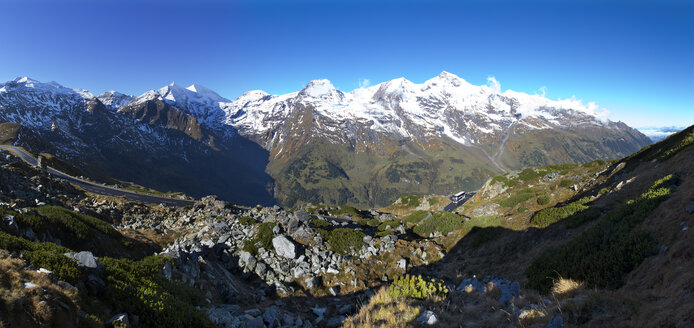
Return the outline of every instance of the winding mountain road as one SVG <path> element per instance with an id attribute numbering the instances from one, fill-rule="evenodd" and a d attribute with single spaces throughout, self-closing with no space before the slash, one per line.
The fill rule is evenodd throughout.
<path id="1" fill-rule="evenodd" d="M 102 195 L 120 197 L 135 201 L 152 204 L 162 204 L 182 207 L 193 205 L 195 201 L 154 196 L 114 188 L 101 185 L 78 178 L 52 168 L 47 166 L 47 171 L 54 176 L 65 180 L 89 192 Z M 23 149 L 14 146 L 6 145 L 0 145 L 0 149 L 7 150 L 18 156 L 22 160 L 35 167 L 38 165 L 37 159 Z"/>

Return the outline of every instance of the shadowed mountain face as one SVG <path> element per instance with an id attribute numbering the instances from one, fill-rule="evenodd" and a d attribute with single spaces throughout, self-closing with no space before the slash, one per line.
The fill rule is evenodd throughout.
<path id="1" fill-rule="evenodd" d="M 101 176 L 105 175 L 167 191 L 181 191 L 194 196 L 216 194 L 225 199 L 247 205 L 275 204 L 270 192 L 273 180 L 264 170 L 268 163 L 268 152 L 257 145 L 239 135 L 230 126 L 223 131 L 213 131 L 198 123 L 195 117 L 171 107 L 159 99 L 150 100 L 129 106 L 118 112 L 108 109 L 99 99 L 53 84 L 43 84 L 30 80 L 22 82 L 9 82 L 3 86 L 4 92 L 0 93 L 0 121 L 17 122 L 36 135 L 31 138 L 25 138 L 22 133 L 11 142 L 36 152 L 51 152 L 76 164 L 86 175 Z"/>
<path id="2" fill-rule="evenodd" d="M 158 90 L 151 90 L 136 98 L 112 91 L 95 97 L 87 91 L 21 78 L 0 85 L 0 120 L 21 124 L 52 145 L 60 157 L 80 162 L 86 173 L 93 174 L 98 168 L 111 176 L 155 188 L 183 192 L 193 195 L 216 194 L 228 200 L 243 204 L 272 203 L 274 199 L 287 207 L 304 202 L 347 204 L 369 207 L 389 204 L 402 194 L 443 194 L 479 188 L 488 177 L 529 166 L 565 163 L 582 163 L 594 160 L 625 157 L 651 142 L 646 136 L 622 123 L 605 120 L 593 105 L 587 105 L 575 100 L 557 100 L 484 86 L 475 86 L 452 74 L 445 72 L 421 84 L 415 84 L 402 78 L 346 93 L 338 90 L 327 80 L 314 80 L 299 92 L 276 96 L 253 90 L 231 102 L 199 84 L 184 88 L 173 83 Z"/>

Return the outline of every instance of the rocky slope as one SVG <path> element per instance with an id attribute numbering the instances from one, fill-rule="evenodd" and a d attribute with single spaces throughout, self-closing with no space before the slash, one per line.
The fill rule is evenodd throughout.
<path id="1" fill-rule="evenodd" d="M 0 249 L 0 266 L 16 273 L 0 289 L 0 306 L 27 309 L 8 315 L 0 311 L 0 321 L 23 326 L 39 326 L 61 321 L 65 327 L 116 322 L 131 327 L 153 326 L 258 327 L 327 327 L 372 325 L 505 326 L 559 327 L 568 326 L 691 326 L 694 301 L 690 295 L 692 245 L 690 235 L 694 210 L 693 188 L 694 126 L 682 132 L 619 161 L 540 167 L 511 172 L 488 180 L 482 190 L 458 210 L 462 215 L 437 211 L 437 197 L 405 197 L 389 208 L 402 213 L 308 204 L 286 210 L 277 206 L 248 208 L 207 196 L 192 207 L 178 208 L 138 204 L 115 198 L 89 196 L 26 165 L 5 152 L 0 152 L 0 174 L 7 183 L 0 191 Z M 430 296 L 395 289 L 406 273 L 437 279 L 441 285 Z M 22 301 L 7 295 L 28 295 Z M 576 261 L 575 256 L 584 256 L 592 261 Z"/>

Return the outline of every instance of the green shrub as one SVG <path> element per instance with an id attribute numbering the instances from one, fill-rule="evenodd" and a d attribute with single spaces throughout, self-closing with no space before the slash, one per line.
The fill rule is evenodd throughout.
<path id="1" fill-rule="evenodd" d="M 108 290 L 106 300 L 117 312 L 138 313 L 140 325 L 147 327 L 214 327 L 210 319 L 195 307 L 206 305 L 203 295 L 196 289 L 175 281 L 166 279 L 161 273 L 161 269 L 169 259 L 159 256 L 152 256 L 139 261 L 134 261 L 127 259 L 115 259 L 107 257 L 100 258 L 100 263 L 104 268 L 105 282 Z"/>
<path id="2" fill-rule="evenodd" d="M 412 213 L 404 218 L 403 221 L 409 223 L 418 223 L 420 222 L 429 215 L 430 215 L 430 211 L 419 210 Z"/>
<path id="3" fill-rule="evenodd" d="M 274 248 L 273 243 L 272 245 L 272 240 L 274 236 L 273 230 L 276 224 L 272 222 L 265 222 L 260 224 L 259 224 L 257 236 L 256 235 L 256 240 L 261 246 L 267 250 L 273 250 Z"/>
<path id="4" fill-rule="evenodd" d="M 694 130 L 682 138 L 682 140 L 672 147 L 666 150 L 663 154 L 658 157 L 658 161 L 664 161 L 670 158 L 680 151 L 688 146 L 694 142 Z"/>
<path id="5" fill-rule="evenodd" d="M 354 218 L 366 218 L 370 217 L 369 212 L 367 211 L 360 210 L 354 207 L 345 205 L 333 210 L 330 210 L 330 214 L 334 216 L 338 216 L 349 215 L 353 217 Z"/>
<path id="6" fill-rule="evenodd" d="M 244 225 L 253 225 L 258 224 L 258 221 L 248 216 L 243 216 L 238 219 L 239 223 L 243 224 Z"/>
<path id="7" fill-rule="evenodd" d="M 510 188 L 515 186 L 520 182 L 517 178 L 513 178 L 509 179 L 507 174 L 504 175 L 496 176 L 492 179 L 491 184 L 502 183 L 504 187 Z"/>
<path id="8" fill-rule="evenodd" d="M 428 280 L 423 279 L 421 275 L 415 276 L 411 276 L 408 274 L 401 278 L 396 277 L 392 284 L 388 288 L 388 293 L 393 297 L 397 298 L 404 297 L 409 298 L 424 299 L 436 295 L 445 297 L 449 293 L 448 289 L 442 281 L 438 281 L 434 279 Z"/>
<path id="9" fill-rule="evenodd" d="M 481 245 L 496 238 L 500 234 L 502 229 L 497 227 L 479 228 L 481 227 L 473 227 L 470 233 L 472 236 L 471 248 L 476 249 Z"/>
<path id="10" fill-rule="evenodd" d="M 585 204 L 590 201 L 590 198 L 586 197 L 563 206 L 548 208 L 538 211 L 531 219 L 530 223 L 539 227 L 546 227 L 554 223 L 567 218 L 579 212 L 587 210 L 589 207 Z"/>
<path id="11" fill-rule="evenodd" d="M 434 206 L 437 202 L 438 201 L 434 198 L 430 198 L 428 199 L 427 200 L 427 201 L 429 205 L 430 206 Z"/>
<path id="12" fill-rule="evenodd" d="M 367 225 L 373 227 L 378 227 L 376 226 L 380 225 L 380 221 L 378 219 L 374 218 L 375 219 L 370 219 L 367 221 Z"/>
<path id="13" fill-rule="evenodd" d="M 37 266 L 45 268 L 53 272 L 58 279 L 73 283 L 77 281 L 83 274 L 76 261 L 65 256 L 64 254 L 73 250 L 48 242 L 33 242 L 22 238 L 16 237 L 7 233 L 0 231 L 0 249 L 22 252 L 25 258 L 28 262 Z"/>
<path id="14" fill-rule="evenodd" d="M 541 196 L 537 198 L 537 201 L 538 205 L 542 205 L 543 206 L 549 204 L 550 199 L 549 196 Z"/>
<path id="15" fill-rule="evenodd" d="M 588 209 L 578 212 L 568 217 L 564 221 L 564 226 L 569 229 L 573 229 L 578 227 L 585 223 L 596 219 L 600 217 L 601 213 L 600 209 L 596 207 L 589 207 Z"/>
<path id="16" fill-rule="evenodd" d="M 529 210 L 527 207 L 519 207 L 518 210 L 519 213 L 523 213 Z"/>
<path id="17" fill-rule="evenodd" d="M 427 219 L 420 222 L 413 228 L 413 232 L 422 237 L 429 237 L 433 233 L 438 232 L 445 236 L 452 231 L 461 227 L 463 223 L 463 217 L 460 216 L 454 213 L 444 212 L 432 212 L 432 216 Z"/>
<path id="18" fill-rule="evenodd" d="M 400 200 L 402 204 L 403 204 L 409 207 L 416 207 L 420 204 L 422 196 L 414 195 L 405 195 L 407 196 L 402 196 Z"/>
<path id="19" fill-rule="evenodd" d="M 600 188 L 599 194 L 602 195 L 609 193 L 611 190 L 611 188 L 609 187 L 605 187 L 601 189 Z"/>
<path id="20" fill-rule="evenodd" d="M 385 231 L 380 231 L 375 233 L 374 236 L 377 237 L 383 237 L 394 234 L 393 230 L 383 230 Z"/>
<path id="21" fill-rule="evenodd" d="M 634 230 L 636 226 L 652 213 L 673 191 L 673 186 L 679 179 L 673 175 L 669 175 L 657 181 L 646 191 L 637 198 L 617 207 L 608 213 L 595 225 L 574 239 L 559 247 L 546 250 L 531 263 L 526 272 L 529 280 L 527 285 L 544 293 L 548 292 L 554 280 L 560 277 L 568 278 L 584 282 L 590 286 L 617 288 L 622 284 L 622 278 L 654 251 L 655 242 L 645 231 Z"/>
<path id="22" fill-rule="evenodd" d="M 518 204 L 526 201 L 531 198 L 535 196 L 535 191 L 529 188 L 525 188 L 527 189 L 520 190 L 515 193 L 507 198 L 502 200 L 497 200 L 497 204 L 507 208 L 513 208 Z"/>
<path id="23" fill-rule="evenodd" d="M 570 180 L 564 179 L 560 181 L 560 186 L 563 188 L 568 188 L 574 183 Z"/>
<path id="24" fill-rule="evenodd" d="M 331 231 L 324 231 L 323 233 L 330 246 L 330 250 L 336 253 L 344 255 L 349 254 L 352 249 L 357 250 L 361 249 L 364 244 L 363 239 L 366 235 L 360 231 L 348 228 L 337 228 Z"/>

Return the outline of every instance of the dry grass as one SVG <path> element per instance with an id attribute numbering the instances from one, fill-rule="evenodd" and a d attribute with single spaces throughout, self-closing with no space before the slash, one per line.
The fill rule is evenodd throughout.
<path id="1" fill-rule="evenodd" d="M 22 260 L 10 258 L 7 253 L 0 253 L 0 310 L 0 327 L 71 327 L 76 326 L 79 315 L 77 290 L 73 289 L 65 289 L 54 283 L 48 274 L 38 272 L 27 268 Z M 33 284 L 37 286 L 27 288 L 27 284 Z"/>
<path id="2" fill-rule="evenodd" d="M 578 290 L 583 288 L 583 283 L 575 281 L 571 279 L 560 278 L 554 282 L 554 284 L 551 290 L 552 294 L 564 296 L 568 296 L 577 292 Z"/>
<path id="3" fill-rule="evenodd" d="M 370 300 L 370 302 L 362 307 L 357 314 L 349 318 L 343 323 L 343 327 L 361 327 L 365 328 L 376 327 L 400 327 L 413 326 L 414 321 L 420 312 L 420 308 L 415 306 L 411 301 L 405 298 L 394 298 L 388 293 L 385 287 L 379 290 Z"/>

